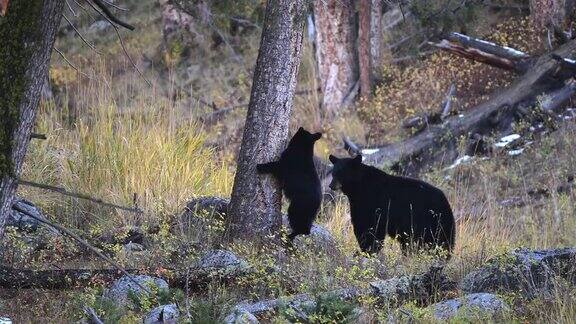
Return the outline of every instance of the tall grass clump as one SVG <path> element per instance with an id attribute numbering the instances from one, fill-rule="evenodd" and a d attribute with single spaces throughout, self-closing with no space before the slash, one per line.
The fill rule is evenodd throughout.
<path id="1" fill-rule="evenodd" d="M 146 219 L 136 215 L 139 221 L 176 212 L 182 209 L 186 201 L 192 197 L 203 195 L 229 195 L 233 178 L 232 169 L 216 154 L 215 150 L 206 145 L 207 133 L 192 119 L 180 116 L 176 108 L 161 100 L 137 100 L 132 107 L 120 107 L 107 94 L 106 89 L 96 87 L 85 90 L 84 97 L 78 105 L 82 110 L 73 123 L 69 122 L 69 112 L 62 108 L 51 105 L 44 106 L 38 116 L 37 128 L 48 136 L 48 140 L 32 142 L 23 175 L 26 179 L 63 187 L 68 190 L 87 194 L 113 203 L 131 206 L 136 203 L 144 212 Z M 59 215 L 64 208 L 76 217 L 80 214 L 94 214 L 108 220 L 115 220 L 122 224 L 129 223 L 134 216 L 126 213 L 113 213 L 105 208 L 86 202 L 28 189 L 26 195 L 46 209 L 54 211 Z M 110 214 L 121 216 L 115 218 Z"/>

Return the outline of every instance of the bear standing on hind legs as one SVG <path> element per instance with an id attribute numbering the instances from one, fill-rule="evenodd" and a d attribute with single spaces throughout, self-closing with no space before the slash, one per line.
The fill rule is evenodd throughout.
<path id="1" fill-rule="evenodd" d="M 259 174 L 270 174 L 279 180 L 282 189 L 286 197 L 291 201 L 288 210 L 288 218 L 292 232 L 288 236 L 291 242 L 298 235 L 302 234 L 306 235 L 310 234 L 311 227 L 318 211 L 320 207 L 322 194 L 320 180 L 315 167 L 313 159 L 313 150 L 315 142 L 321 138 L 321 133 L 312 134 L 300 127 L 290 141 L 288 146 L 281 155 L 279 161 L 271 162 L 257 165 L 257 170 Z"/>
<path id="2" fill-rule="evenodd" d="M 455 222 L 451 208 L 443 192 L 439 189 L 425 182 L 414 179 L 390 175 L 374 167 L 363 165 L 361 156 L 340 159 L 330 154 L 329 158 L 333 165 L 331 189 L 336 190 L 340 189 L 348 198 L 350 204 L 351 218 L 356 238 L 363 252 L 376 253 L 381 249 L 381 242 L 387 235 L 398 240 L 401 244 L 403 254 L 407 254 L 412 249 L 441 247 L 447 252 L 449 257 L 454 247 L 455 241 Z"/>

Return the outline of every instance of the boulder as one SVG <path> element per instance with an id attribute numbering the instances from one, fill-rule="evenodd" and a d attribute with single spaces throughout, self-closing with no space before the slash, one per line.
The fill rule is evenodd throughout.
<path id="1" fill-rule="evenodd" d="M 155 308 L 151 311 L 146 316 L 144 320 L 144 324 L 152 324 L 173 323 L 177 323 L 180 314 L 178 308 L 176 304 L 169 304 L 167 305 L 163 305 Z"/>
<path id="2" fill-rule="evenodd" d="M 32 203 L 24 199 L 20 198 L 15 198 L 13 203 L 13 207 L 6 220 L 6 226 L 10 226 L 15 228 L 20 231 L 33 232 L 37 230 L 42 223 L 29 215 L 33 215 L 41 219 L 47 219 L 38 208 Z M 21 210 L 26 212 L 19 211 Z"/>
<path id="3" fill-rule="evenodd" d="M 313 224 L 310 233 L 310 237 L 315 244 L 323 248 L 336 247 L 336 242 L 331 233 L 326 228 L 322 226 L 317 224 Z M 283 215 L 282 220 L 283 226 L 290 232 L 290 228 L 289 221 L 287 215 Z M 300 235 L 295 238 L 295 244 L 298 246 L 302 244 L 301 242 L 303 238 L 307 237 L 303 235 Z"/>
<path id="4" fill-rule="evenodd" d="M 236 309 L 229 315 L 224 319 L 224 323 L 227 324 L 257 324 L 261 322 L 251 313 L 245 310 L 240 309 Z"/>
<path id="5" fill-rule="evenodd" d="M 148 296 L 148 292 L 144 291 L 139 285 L 147 288 L 152 291 L 157 290 L 166 290 L 169 288 L 167 283 L 164 279 L 143 275 L 136 275 L 129 278 L 128 276 L 124 276 L 114 282 L 110 288 L 105 291 L 103 297 L 112 301 L 121 306 L 125 306 L 131 302 L 128 296 L 133 294 L 138 297 L 144 297 Z M 137 285 L 134 281 L 138 283 Z"/>
<path id="6" fill-rule="evenodd" d="M 252 319 L 268 319 L 277 313 L 281 308 L 286 310 L 295 322 L 310 322 L 308 316 L 313 312 L 316 307 L 318 298 L 308 294 L 297 295 L 255 302 L 252 303 L 248 302 L 241 303 L 235 306 L 230 315 L 225 318 L 225 323 L 259 323 L 257 322 L 242 322 L 240 318 L 245 317 Z M 355 301 L 361 296 L 366 294 L 366 292 L 353 288 L 341 289 L 322 294 L 319 298 L 333 298 L 344 301 Z M 360 315 L 359 311 L 356 315 Z"/>
<path id="7" fill-rule="evenodd" d="M 440 321 L 450 320 L 456 318 L 462 320 L 462 319 L 473 320 L 493 320 L 508 311 L 509 309 L 505 302 L 496 295 L 488 293 L 476 293 L 472 294 L 469 294 L 462 297 L 448 300 L 431 305 L 426 309 L 430 311 L 433 318 Z"/>
<path id="8" fill-rule="evenodd" d="M 489 260 L 485 266 L 468 274 L 461 282 L 461 289 L 466 293 L 489 292 L 520 292 L 527 297 L 532 297 L 545 293 L 550 293 L 556 278 L 562 278 L 576 283 L 576 248 L 570 248 L 543 250 L 530 250 L 522 248 Z"/>
<path id="9" fill-rule="evenodd" d="M 208 252 L 197 261 L 191 268 L 191 272 L 194 277 L 221 278 L 227 278 L 245 275 L 251 270 L 250 266 L 247 262 L 228 250 L 213 250 Z"/>
<path id="10" fill-rule="evenodd" d="M 225 215 L 227 211 L 229 200 L 220 197 L 212 196 L 201 197 L 192 199 L 187 205 L 184 212 L 199 214 L 209 215 L 214 214 Z"/>
<path id="11" fill-rule="evenodd" d="M 193 236 L 198 242 L 210 241 L 202 237 L 209 235 L 210 228 L 217 228 L 222 227 L 222 222 L 226 215 L 229 201 L 223 198 L 210 196 L 195 198 L 188 202 L 182 213 L 178 218 L 173 228 L 177 230 L 180 233 Z"/>
<path id="12" fill-rule="evenodd" d="M 439 266 L 432 266 L 428 271 L 422 274 L 414 275 L 409 275 L 371 282 L 370 287 L 372 291 L 372 295 L 378 299 L 382 304 L 394 304 L 399 305 L 409 300 L 426 301 L 436 293 L 448 290 L 455 288 L 456 284 L 447 279 L 443 273 L 443 267 Z"/>

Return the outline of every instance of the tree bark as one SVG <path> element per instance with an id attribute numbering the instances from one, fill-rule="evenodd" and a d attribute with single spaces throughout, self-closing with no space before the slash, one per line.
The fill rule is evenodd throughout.
<path id="1" fill-rule="evenodd" d="M 323 95 L 322 107 L 326 115 L 332 115 L 338 112 L 343 106 L 343 102 L 353 88 L 357 80 L 357 68 L 354 29 L 354 1 L 328 0 L 314 1 L 314 11 L 316 23 L 316 43 L 317 49 L 316 53 L 319 71 L 320 84 Z"/>
<path id="2" fill-rule="evenodd" d="M 64 0 L 12 0 L 5 17 L 0 17 L 0 39 L 2 43 L 0 47 L 0 127 L 0 240 L 2 237 L 5 220 L 10 210 L 21 166 L 24 159 L 35 117 L 42 89 L 47 73 L 51 52 L 63 10 Z"/>
<path id="3" fill-rule="evenodd" d="M 265 19 L 260 47 L 254 75 L 250 101 L 238 160 L 238 164 L 227 219 L 227 232 L 229 239 L 244 238 L 254 238 L 255 234 L 262 237 L 278 232 L 281 225 L 280 211 L 282 194 L 278 183 L 270 177 L 259 176 L 256 172 L 256 164 L 271 161 L 278 158 L 286 143 L 298 69 L 300 63 L 304 25 L 306 18 L 306 6 L 304 0 L 269 0 L 266 7 Z"/>
<path id="4" fill-rule="evenodd" d="M 547 28 L 553 26 L 562 26 L 566 13 L 565 9 L 566 0 L 530 0 L 531 19 L 535 27 L 542 29 Z"/>
<path id="5" fill-rule="evenodd" d="M 382 63 L 381 59 L 382 53 L 382 15 L 384 3 L 383 0 L 371 0 L 370 35 L 370 40 L 371 62 L 372 68 L 374 73 L 379 74 L 381 73 L 381 67 Z"/>
<path id="6" fill-rule="evenodd" d="M 371 63 L 371 44 L 370 40 L 371 32 L 371 4 L 372 0 L 359 0 L 359 29 L 358 33 L 359 37 L 359 43 L 358 47 L 359 55 L 360 85 L 360 94 L 363 99 L 371 99 L 371 81 L 372 77 L 371 72 L 372 72 Z"/>

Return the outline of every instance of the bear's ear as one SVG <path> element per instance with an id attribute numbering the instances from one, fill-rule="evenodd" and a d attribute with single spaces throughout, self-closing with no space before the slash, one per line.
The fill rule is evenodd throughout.
<path id="1" fill-rule="evenodd" d="M 339 160 L 338 158 L 332 155 L 331 156 L 330 154 L 329 159 L 333 164 L 336 164 Z"/>
<path id="2" fill-rule="evenodd" d="M 304 128 L 303 127 L 299 127 L 298 131 L 296 132 L 300 133 L 304 131 Z"/>
<path id="3" fill-rule="evenodd" d="M 314 141 L 315 141 L 319 140 L 322 136 L 322 134 L 318 132 L 318 133 L 313 134 L 312 137 Z"/>
<path id="4" fill-rule="evenodd" d="M 362 155 L 360 154 L 358 154 L 353 160 L 355 163 L 360 164 L 362 161 Z"/>

